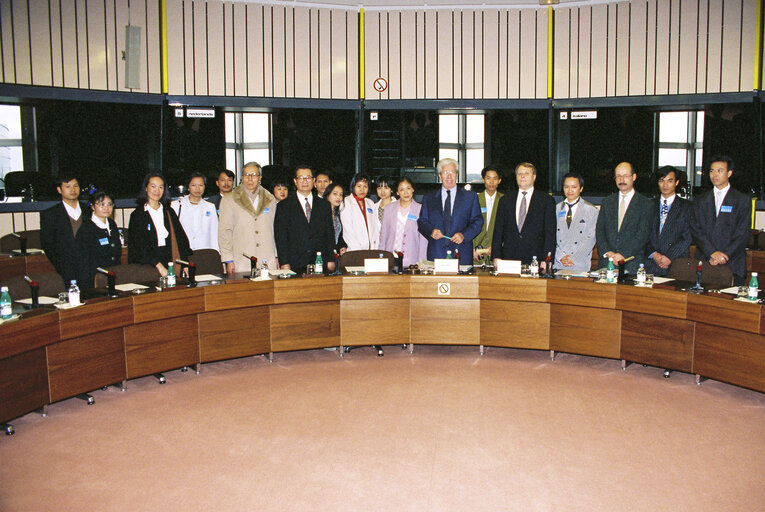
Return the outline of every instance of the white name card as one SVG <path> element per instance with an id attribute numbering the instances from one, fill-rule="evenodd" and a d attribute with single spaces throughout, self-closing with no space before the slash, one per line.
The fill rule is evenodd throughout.
<path id="1" fill-rule="evenodd" d="M 459 260 L 455 259 L 434 259 L 434 274 L 447 274 L 449 273 L 456 274 L 459 272 Z"/>
<path id="2" fill-rule="evenodd" d="M 364 271 L 366 274 L 375 273 L 388 273 L 389 267 L 389 262 L 387 258 L 364 258 Z"/>
<path id="3" fill-rule="evenodd" d="M 521 271 L 521 260 L 511 260 L 497 259 L 496 264 L 495 272 L 498 274 L 513 274 L 520 275 Z"/>

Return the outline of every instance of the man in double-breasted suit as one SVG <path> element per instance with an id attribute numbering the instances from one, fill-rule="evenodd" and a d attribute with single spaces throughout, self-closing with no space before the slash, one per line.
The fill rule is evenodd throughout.
<path id="1" fill-rule="evenodd" d="M 484 192 L 478 193 L 478 198 L 479 204 L 483 218 L 483 227 L 480 233 L 473 240 L 473 248 L 474 252 L 473 257 L 474 262 L 481 260 L 481 257 L 476 251 L 479 247 L 486 251 L 490 254 L 498 201 L 504 195 L 498 192 L 498 188 L 502 180 L 499 173 L 499 169 L 495 167 L 490 166 L 483 169 L 481 173 L 482 178 L 485 188 Z"/>
<path id="2" fill-rule="evenodd" d="M 539 259 L 540 270 L 546 270 L 545 258 L 549 254 L 554 256 L 556 243 L 555 206 L 553 198 L 543 191 L 535 191 L 534 187 L 537 171 L 533 164 L 525 162 L 516 166 L 515 173 L 518 189 L 507 194 L 500 199 L 496 216 L 492 248 L 492 260 L 501 259 L 519 260 L 524 264 L 530 263 L 535 255 Z"/>
<path id="3" fill-rule="evenodd" d="M 447 158 L 438 162 L 437 169 L 442 182 L 442 187 L 424 197 L 418 223 L 418 231 L 428 240 L 427 253 L 428 260 L 446 257 L 447 250 L 459 251 L 460 264 L 469 265 L 472 261 L 472 240 L 481 232 L 483 221 L 477 195 L 473 192 L 456 187 L 458 172 L 457 162 L 453 159 Z"/>
<path id="4" fill-rule="evenodd" d="M 673 166 L 663 166 L 658 171 L 658 182 L 661 194 L 653 206 L 654 215 L 652 221 L 649 239 L 646 250 L 647 260 L 645 266 L 648 273 L 660 276 L 666 276 L 673 261 L 677 258 L 688 257 L 691 240 L 690 226 L 691 208 L 690 202 L 676 195 L 676 189 L 679 184 L 678 172 Z"/>
<path id="5" fill-rule="evenodd" d="M 314 178 L 312 168 L 300 165 L 296 170 L 294 180 L 297 192 L 294 196 L 290 196 L 278 203 L 274 223 L 274 234 L 280 267 L 284 269 L 290 269 L 298 273 L 303 273 L 307 265 L 314 262 L 317 251 L 321 253 L 326 271 L 333 271 L 335 267 L 333 255 L 335 241 L 330 202 L 313 194 Z"/>
<path id="6" fill-rule="evenodd" d="M 596 207 L 581 197 L 584 181 L 582 176 L 577 173 L 570 172 L 564 175 L 563 188 L 565 199 L 556 205 L 556 212 L 557 228 L 556 235 L 557 241 L 554 265 L 556 269 L 568 270 L 578 272 L 591 270 L 592 251 L 596 241 L 596 226 L 599 212 Z"/>
<path id="7" fill-rule="evenodd" d="M 697 246 L 695 256 L 700 259 L 707 259 L 711 265 L 729 265 L 733 273 L 735 285 L 743 285 L 746 279 L 746 244 L 749 238 L 751 221 L 751 201 L 746 195 L 731 188 L 729 180 L 733 173 L 734 165 L 732 159 L 726 156 L 716 156 L 711 159 L 709 170 L 710 180 L 714 186 L 713 190 L 694 200 L 692 211 L 691 230 L 693 238 Z"/>
<path id="8" fill-rule="evenodd" d="M 599 256 L 599 268 L 606 267 L 609 257 L 613 258 L 615 264 L 630 257 L 635 257 L 627 263 L 625 268 L 630 274 L 635 275 L 640 263 L 644 263 L 646 246 L 649 236 L 651 223 L 652 201 L 634 190 L 634 185 L 637 175 L 632 165 L 628 162 L 622 162 L 615 167 L 615 180 L 619 192 L 606 197 L 602 202 L 597 224 L 597 244 Z"/>

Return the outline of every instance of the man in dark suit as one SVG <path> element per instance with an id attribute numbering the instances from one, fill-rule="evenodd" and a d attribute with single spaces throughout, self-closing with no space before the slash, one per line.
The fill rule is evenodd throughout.
<path id="1" fill-rule="evenodd" d="M 280 267 L 284 269 L 290 269 L 298 273 L 304 273 L 307 265 L 314 262 L 317 251 L 321 253 L 325 269 L 332 272 L 335 267 L 333 249 L 335 244 L 330 202 L 313 194 L 314 178 L 312 169 L 307 166 L 298 166 L 295 171 L 294 182 L 298 193 L 279 202 L 276 211 L 274 222 L 274 235 Z"/>
<path id="2" fill-rule="evenodd" d="M 554 257 L 556 246 L 556 233 L 555 202 L 551 196 L 542 191 L 535 192 L 534 185 L 537 173 L 536 167 L 532 163 L 524 162 L 516 166 L 515 175 L 518 188 L 501 198 L 498 205 L 492 247 L 492 260 L 501 259 L 519 260 L 524 264 L 529 264 L 535 255 L 540 263 L 540 270 L 546 271 L 545 257 L 549 254 Z"/>
<path id="3" fill-rule="evenodd" d="M 437 169 L 442 183 L 442 187 L 424 197 L 418 223 L 418 231 L 428 240 L 427 259 L 432 260 L 446 257 L 447 250 L 454 252 L 459 250 L 459 264 L 470 265 L 473 259 L 472 240 L 481 232 L 483 220 L 477 196 L 474 192 L 456 187 L 458 172 L 457 162 L 453 159 L 447 158 L 438 162 Z"/>
<path id="4" fill-rule="evenodd" d="M 220 171 L 215 183 L 219 191 L 219 193 L 206 199 L 215 206 L 217 212 L 219 213 L 220 209 L 220 203 L 223 196 L 232 192 L 235 184 L 235 174 L 229 170 L 225 169 Z"/>
<path id="5" fill-rule="evenodd" d="M 481 247 L 482 251 L 486 251 L 486 257 L 490 256 L 494 230 L 494 227 L 499 200 L 504 194 L 498 192 L 498 188 L 502 181 L 498 167 L 488 166 L 481 171 L 481 175 L 485 188 L 484 192 L 478 194 L 479 205 L 482 213 L 484 223 L 480 234 L 473 239 L 473 258 L 474 262 L 479 262 L 485 257 L 478 254 L 478 248 Z"/>
<path id="6" fill-rule="evenodd" d="M 644 263 L 646 246 L 649 237 L 651 224 L 652 204 L 651 200 L 635 191 L 634 186 L 637 175 L 632 165 L 628 162 L 622 162 L 615 167 L 615 180 L 619 192 L 606 197 L 602 201 L 596 229 L 597 246 L 599 255 L 599 268 L 605 267 L 608 263 L 609 256 L 613 258 L 615 265 L 630 257 L 634 257 L 625 267 L 630 274 L 635 275 L 640 263 Z"/>
<path id="7" fill-rule="evenodd" d="M 654 212 L 649 239 L 646 250 L 647 260 L 645 267 L 648 273 L 660 276 L 666 276 L 672 262 L 677 258 L 688 257 L 691 240 L 690 226 L 691 208 L 690 202 L 676 195 L 676 189 L 679 184 L 678 172 L 673 166 L 663 166 L 658 171 L 658 182 L 661 194 L 653 206 Z"/>
<path id="8" fill-rule="evenodd" d="M 57 191 L 61 195 L 62 201 L 41 213 L 41 242 L 42 248 L 53 266 L 67 285 L 73 280 L 77 279 L 77 269 L 75 237 L 84 220 L 89 220 L 91 213 L 86 204 L 79 202 L 80 188 L 77 178 L 70 176 L 61 176 L 57 182 Z"/>
<path id="9" fill-rule="evenodd" d="M 697 246 L 695 257 L 708 260 L 711 265 L 729 265 L 733 273 L 735 284 L 739 286 L 744 285 L 746 278 L 746 256 L 745 247 L 750 235 L 751 215 L 751 201 L 746 195 L 731 188 L 729 181 L 733 173 L 734 165 L 732 159 L 726 156 L 712 157 L 709 169 L 710 180 L 714 186 L 713 190 L 695 199 L 692 210 L 691 233 Z"/>

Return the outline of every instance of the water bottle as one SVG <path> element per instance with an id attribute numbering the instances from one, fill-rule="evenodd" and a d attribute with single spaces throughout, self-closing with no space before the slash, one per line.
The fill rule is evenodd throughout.
<path id="1" fill-rule="evenodd" d="M 531 277 L 538 277 L 539 275 L 539 263 L 537 257 L 538 256 L 533 256 L 532 259 L 531 263 L 529 267 L 529 272 Z"/>
<path id="2" fill-rule="evenodd" d="M 609 257 L 608 262 L 606 275 L 606 279 L 608 283 L 615 283 L 616 279 L 615 273 L 615 269 L 613 257 Z"/>
<path id="3" fill-rule="evenodd" d="M 636 280 L 639 285 L 645 285 L 646 281 L 646 274 L 647 274 L 643 264 L 641 263 L 637 272 L 637 276 Z"/>
<path id="4" fill-rule="evenodd" d="M 173 262 L 171 261 L 172 262 L 168 262 L 167 273 L 167 286 L 170 287 L 175 287 L 176 285 L 176 276 L 175 274 Z"/>
<path id="5" fill-rule="evenodd" d="M 323 260 L 320 252 L 316 252 L 316 257 L 314 266 L 315 272 L 315 273 L 320 274 L 324 273 L 323 272 Z"/>
<path id="6" fill-rule="evenodd" d="M 0 290 L 0 315 L 3 320 L 9 320 L 12 316 L 12 303 L 10 295 L 7 287 L 3 286 Z"/>
<path id="7" fill-rule="evenodd" d="M 259 279 L 266 279 L 269 277 L 269 273 L 268 269 L 267 260 L 263 259 L 261 263 L 260 269 L 258 275 Z"/>
<path id="8" fill-rule="evenodd" d="M 75 279 L 70 281 L 70 286 L 68 290 L 68 302 L 70 307 L 80 306 L 80 290 Z"/>
<path id="9" fill-rule="evenodd" d="M 447 250 L 446 255 L 446 259 L 451 259 L 453 258 L 451 250 Z"/>
<path id="10" fill-rule="evenodd" d="M 748 298 L 751 300 L 758 300 L 758 272 L 752 272 L 750 280 L 748 286 Z"/>

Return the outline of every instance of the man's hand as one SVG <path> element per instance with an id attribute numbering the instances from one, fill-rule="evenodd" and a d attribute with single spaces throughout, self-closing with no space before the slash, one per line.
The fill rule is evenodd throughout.
<path id="1" fill-rule="evenodd" d="M 613 252 L 609 252 L 604 254 L 605 257 L 608 258 L 610 257 L 613 258 L 615 264 L 619 264 L 620 261 L 624 261 L 626 259 L 621 253 Z"/>
<path id="2" fill-rule="evenodd" d="M 155 266 L 160 274 L 161 277 L 163 277 L 167 276 L 167 270 L 165 266 L 161 263 L 157 263 L 156 266 Z"/>
<path id="3" fill-rule="evenodd" d="M 435 240 L 438 240 L 444 237 L 443 233 L 438 229 L 434 229 L 431 235 L 431 238 Z"/>
<path id="4" fill-rule="evenodd" d="M 663 269 L 668 269 L 671 264 L 671 260 L 667 257 L 655 251 L 651 256 L 658 266 Z"/>
<path id="5" fill-rule="evenodd" d="M 561 262 L 564 266 L 569 267 L 570 267 L 574 266 L 574 262 L 571 259 L 571 255 L 565 255 L 562 259 L 561 257 Z"/>
<path id="6" fill-rule="evenodd" d="M 291 268 L 289 264 L 285 264 L 280 266 L 281 269 L 290 270 Z"/>
<path id="7" fill-rule="evenodd" d="M 334 272 L 335 270 L 335 262 L 331 261 L 329 262 L 327 262 L 327 270 L 331 272 Z"/>
<path id="8" fill-rule="evenodd" d="M 233 262 L 230 262 L 226 263 L 226 271 L 229 276 L 233 276 L 235 272 L 235 263 Z"/>
<path id="9" fill-rule="evenodd" d="M 461 232 L 460 234 L 459 232 L 455 234 L 449 239 L 453 242 L 458 245 L 462 243 L 464 241 L 464 237 Z"/>
<path id="10" fill-rule="evenodd" d="M 715 251 L 710 257 L 709 261 L 711 265 L 722 265 L 726 264 L 729 260 L 728 255 L 720 251 Z"/>

